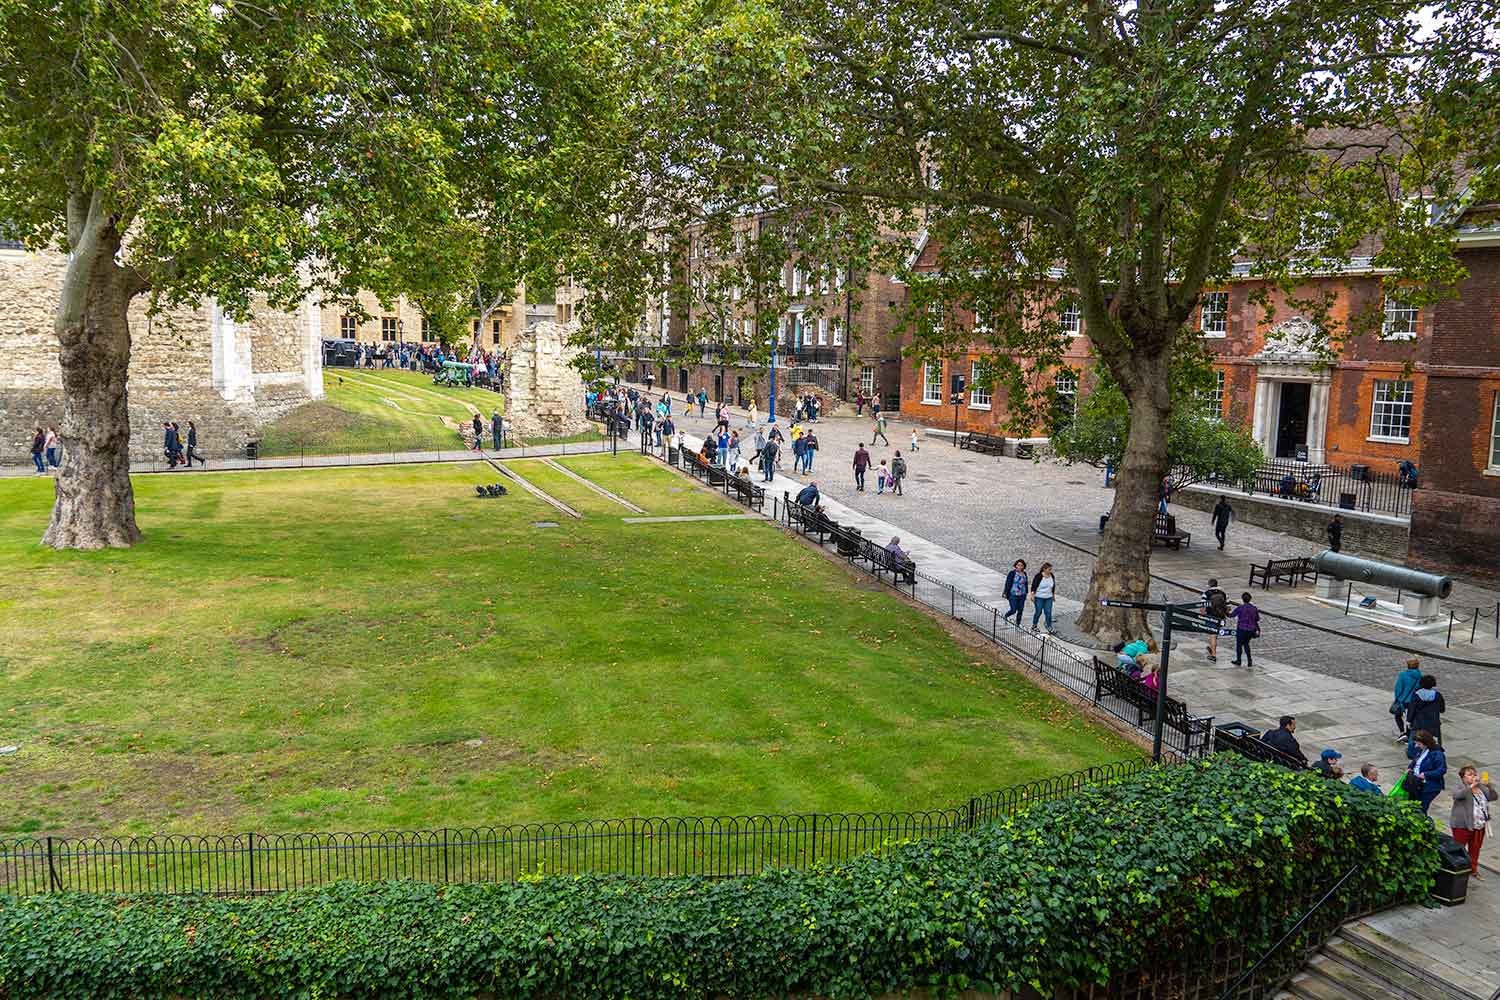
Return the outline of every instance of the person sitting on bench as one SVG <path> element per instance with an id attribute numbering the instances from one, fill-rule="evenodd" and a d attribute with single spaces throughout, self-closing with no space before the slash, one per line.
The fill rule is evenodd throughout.
<path id="1" fill-rule="evenodd" d="M 885 547 L 885 551 L 891 556 L 893 571 L 909 579 L 914 576 L 914 563 L 901 547 L 899 536 L 894 536 Z"/>

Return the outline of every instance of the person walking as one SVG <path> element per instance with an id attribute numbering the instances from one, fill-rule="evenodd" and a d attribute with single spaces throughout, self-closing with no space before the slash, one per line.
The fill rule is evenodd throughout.
<path id="1" fill-rule="evenodd" d="M 700 388 L 697 397 L 700 419 L 705 416 L 707 398 L 707 394 L 705 390 Z"/>
<path id="2" fill-rule="evenodd" d="M 502 446 L 503 428 L 503 422 L 497 408 L 492 413 L 491 421 L 492 443 L 493 450 L 500 450 Z"/>
<path id="3" fill-rule="evenodd" d="M 1428 812 L 1432 803 L 1444 789 L 1446 770 L 1446 754 L 1435 735 L 1425 730 L 1416 730 L 1412 745 L 1408 750 L 1408 756 L 1412 761 L 1409 771 L 1422 783 L 1418 800 L 1424 815 Z"/>
<path id="4" fill-rule="evenodd" d="M 891 464 L 892 492 L 899 496 L 904 495 L 902 484 L 908 472 L 906 460 L 902 457 L 901 452 L 897 450 Z"/>
<path id="5" fill-rule="evenodd" d="M 1408 750 L 1409 754 L 1414 738 L 1412 734 L 1418 731 L 1428 731 L 1440 744 L 1441 740 L 1442 715 L 1446 708 L 1444 698 L 1438 690 L 1436 677 L 1430 674 L 1422 676 L 1414 693 L 1407 706 L 1406 719 L 1408 730 Z"/>
<path id="6" fill-rule="evenodd" d="M 58 435 L 55 427 L 48 426 L 44 442 L 44 449 L 47 466 L 52 469 L 57 469 L 59 465 L 58 457 L 59 443 Z"/>
<path id="7" fill-rule="evenodd" d="M 1159 498 L 1158 513 L 1163 514 L 1167 514 L 1171 491 L 1169 477 L 1164 477 L 1161 482 L 1159 489 Z"/>
<path id="8" fill-rule="evenodd" d="M 668 413 L 661 420 L 659 425 L 658 442 L 661 446 L 663 457 L 667 457 L 667 450 L 671 445 L 676 433 L 675 423 Z"/>
<path id="9" fill-rule="evenodd" d="M 740 441 L 737 431 L 731 431 L 728 437 L 726 452 L 727 456 L 725 466 L 730 472 L 734 472 L 739 468 L 740 460 Z"/>
<path id="10" fill-rule="evenodd" d="M 873 446 L 875 438 L 879 437 L 887 446 L 891 445 L 886 434 L 886 421 L 883 414 L 876 413 L 872 433 L 871 445 Z"/>
<path id="11" fill-rule="evenodd" d="M 39 426 L 35 430 L 31 446 L 30 453 L 35 466 L 35 475 L 46 475 L 46 468 L 44 456 L 45 448 L 45 431 Z"/>
<path id="12" fill-rule="evenodd" d="M 798 425 L 794 424 L 791 431 L 792 445 L 791 445 L 794 458 L 794 474 L 800 474 L 802 470 L 803 455 L 805 446 L 803 436 L 799 433 L 799 429 Z"/>
<path id="13" fill-rule="evenodd" d="M 887 463 L 885 459 L 881 459 L 876 472 L 877 490 L 877 495 L 883 495 L 885 492 L 886 484 L 888 477 Z"/>
<path id="14" fill-rule="evenodd" d="M 1251 653 L 1251 640 L 1259 636 L 1259 610 L 1253 603 L 1252 594 L 1243 591 L 1241 604 L 1227 612 L 1227 617 L 1234 618 L 1236 623 L 1235 644 L 1235 658 L 1232 662 L 1234 666 L 1240 666 L 1242 659 L 1246 667 L 1253 667 L 1253 657 Z"/>
<path id="15" fill-rule="evenodd" d="M 761 461 L 763 476 L 763 482 L 769 483 L 773 481 L 778 447 L 777 442 L 773 439 L 767 441 L 761 451 Z"/>
<path id="16" fill-rule="evenodd" d="M 1408 706 L 1420 686 L 1422 675 L 1419 658 L 1412 656 L 1407 659 L 1405 668 L 1397 674 L 1393 687 L 1393 701 L 1390 708 L 1397 730 L 1396 742 L 1408 742 L 1408 729 L 1404 717 Z"/>
<path id="17" fill-rule="evenodd" d="M 1219 550 L 1224 550 L 1227 529 L 1234 516 L 1233 509 L 1225 496 L 1220 496 L 1211 513 L 1212 523 Z"/>
<path id="18" fill-rule="evenodd" d="M 914 427 L 911 432 L 910 449 L 913 452 L 919 450 L 919 437 L 917 428 Z"/>
<path id="19" fill-rule="evenodd" d="M 819 443 L 816 434 L 809 428 L 803 435 L 803 461 L 804 471 L 810 475 L 812 471 L 815 453 L 819 447 Z"/>
<path id="20" fill-rule="evenodd" d="M 853 457 L 853 467 L 857 491 L 861 492 L 865 491 L 865 475 L 871 461 L 870 456 L 862 441 L 858 446 Z"/>
<path id="21" fill-rule="evenodd" d="M 197 435 L 194 421 L 188 420 L 186 464 L 191 469 L 194 458 L 202 465 L 206 465 L 206 460 L 197 451 Z"/>
<path id="22" fill-rule="evenodd" d="M 1341 551 L 1342 537 L 1344 528 L 1341 515 L 1335 515 L 1326 528 L 1326 533 L 1330 550 L 1336 553 Z"/>
<path id="23" fill-rule="evenodd" d="M 1055 634 L 1053 626 L 1053 611 L 1056 583 L 1051 562 L 1044 562 L 1031 583 L 1033 609 L 1032 630 L 1036 631 L 1039 620 L 1045 616 L 1046 630 L 1049 635 Z"/>
<path id="24" fill-rule="evenodd" d="M 1216 578 L 1210 578 L 1202 596 L 1205 616 L 1215 620 L 1222 630 L 1228 613 L 1227 593 L 1220 589 Z M 1217 647 L 1219 635 L 1216 631 L 1208 636 L 1208 660 L 1216 663 Z"/>
<path id="25" fill-rule="evenodd" d="M 1471 864 L 1471 873 L 1475 879 L 1484 880 L 1478 864 L 1481 847 L 1487 833 L 1492 812 L 1490 804 L 1500 798 L 1489 780 L 1487 771 L 1482 777 L 1473 765 L 1464 765 L 1459 772 L 1461 787 L 1454 793 L 1449 822 L 1452 837 L 1467 848 Z"/>
<path id="26" fill-rule="evenodd" d="M 175 470 L 177 463 L 177 455 L 179 447 L 177 432 L 173 424 L 169 421 L 163 421 L 163 447 L 164 455 L 169 471 Z"/>
<path id="27" fill-rule="evenodd" d="M 1027 565 L 1024 559 L 1017 559 L 1005 579 L 1003 590 L 1010 608 L 1002 618 L 1008 621 L 1013 613 L 1015 616 L 1015 625 L 1018 630 L 1022 623 L 1022 616 L 1029 586 L 1027 575 Z"/>
<path id="28" fill-rule="evenodd" d="M 472 425 L 474 436 L 473 451 L 482 451 L 483 445 L 483 424 L 479 413 L 475 412 L 472 417 Z"/>

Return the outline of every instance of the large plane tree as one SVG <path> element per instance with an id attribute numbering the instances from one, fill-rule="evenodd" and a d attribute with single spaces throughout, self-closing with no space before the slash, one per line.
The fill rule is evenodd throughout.
<path id="1" fill-rule="evenodd" d="M 1484 90 L 1472 85 L 1492 74 L 1494 24 L 1481 2 L 1435 5 L 1413 0 L 1083 0 L 1073 4 L 1024 0 L 749 0 L 685 6 L 676 36 L 653 13 L 636 32 L 640 65 L 657 65 L 658 85 L 639 87 L 642 177 L 655 177 L 654 224 L 665 229 L 772 203 L 789 219 L 829 220 L 874 255 L 861 262 L 901 269 L 919 237 L 941 248 L 935 272 L 910 276 L 915 360 L 943 357 L 979 340 L 1019 422 L 1034 425 L 1050 379 L 1037 377 L 1060 364 L 1069 338 L 1060 316 L 1076 307 L 1095 355 L 1128 403 L 1129 421 L 1112 509 L 1079 624 L 1090 632 L 1134 635 L 1146 631 L 1145 616 L 1100 607 L 1099 598 L 1147 595 L 1152 517 L 1168 465 L 1174 366 L 1202 291 L 1228 280 L 1235 260 L 1246 261 L 1317 325 L 1326 350 L 1376 316 L 1343 316 L 1321 297 L 1299 291 L 1302 276 L 1337 269 L 1377 237 L 1376 266 L 1393 292 L 1420 306 L 1445 293 L 1459 274 L 1446 231 L 1431 222 L 1461 189 L 1463 161 L 1480 136 L 1451 126 Z M 1021 530 L 998 513 L 990 531 Z M 800 231 L 787 253 L 809 255 Z"/>
<path id="2" fill-rule="evenodd" d="M 61 435 L 67 453 L 44 542 L 59 549 L 128 546 L 139 540 L 128 463 L 127 373 L 131 348 L 129 309 L 142 298 L 156 311 L 213 298 L 232 316 L 263 302 L 290 309 L 311 289 L 334 301 L 361 288 L 430 300 L 434 316 L 455 315 L 488 265 L 472 250 L 505 219 L 525 218 L 514 230 L 528 240 L 565 218 L 571 207 L 548 193 L 572 188 L 541 168 L 586 163 L 567 123 L 608 89 L 591 87 L 582 68 L 595 54 L 597 7 L 559 0 L 503 5 L 482 0 L 124 0 L 0 0 L 0 225 L 31 249 L 63 251 L 68 258 L 55 320 L 65 401 Z M 523 248 L 513 247 L 518 272 L 529 265 Z"/>

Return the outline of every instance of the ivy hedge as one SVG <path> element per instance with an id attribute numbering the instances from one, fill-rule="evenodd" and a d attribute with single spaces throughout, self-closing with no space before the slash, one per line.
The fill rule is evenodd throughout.
<path id="1" fill-rule="evenodd" d="M 1425 897 L 1437 864 L 1434 826 L 1418 810 L 1317 776 L 1223 757 L 1150 771 L 1116 785 L 1043 804 L 995 824 L 939 839 L 893 845 L 880 852 L 811 871 L 779 870 L 744 878 L 551 877 L 518 884 L 446 886 L 407 882 L 347 883 L 254 899 L 64 894 L 0 898 L 0 996 L 95 997 L 756 997 L 804 994 L 844 999 L 907 990 L 1051 988 L 1103 982 L 1148 963 L 1190 964 L 1222 940 L 1241 940 L 1253 955 L 1264 951 L 1316 893 L 1357 862 L 1365 866 L 1355 891 L 1372 908 Z"/>

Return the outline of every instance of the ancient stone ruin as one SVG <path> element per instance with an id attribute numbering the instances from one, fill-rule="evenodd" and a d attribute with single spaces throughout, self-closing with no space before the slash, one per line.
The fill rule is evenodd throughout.
<path id="1" fill-rule="evenodd" d="M 585 390 L 581 374 L 571 363 L 578 351 L 567 346 L 568 327 L 544 320 L 529 327 L 512 344 L 505 377 L 506 419 L 512 434 L 523 439 L 560 437 L 586 432 L 590 427 L 584 411 Z"/>

